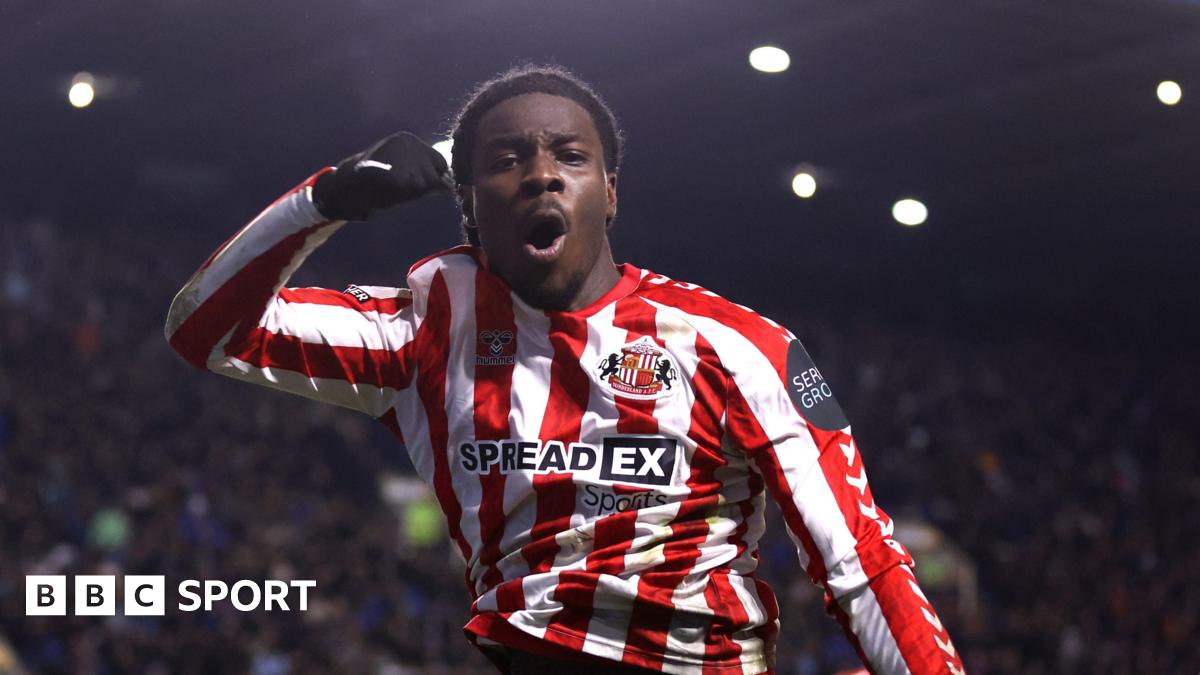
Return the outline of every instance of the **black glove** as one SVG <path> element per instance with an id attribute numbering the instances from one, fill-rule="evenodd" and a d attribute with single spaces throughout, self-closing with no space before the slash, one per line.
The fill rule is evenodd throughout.
<path id="1" fill-rule="evenodd" d="M 319 213 L 332 220 L 364 220 L 377 211 L 440 189 L 453 189 L 454 185 L 444 156 L 410 132 L 400 132 L 380 140 L 363 152 L 350 156 L 338 164 L 334 171 L 322 174 L 313 185 L 313 201 Z"/>

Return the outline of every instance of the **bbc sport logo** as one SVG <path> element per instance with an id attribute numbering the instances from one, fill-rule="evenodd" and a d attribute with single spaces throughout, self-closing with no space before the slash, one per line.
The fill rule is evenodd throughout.
<path id="1" fill-rule="evenodd" d="M 225 581 L 187 579 L 177 583 L 176 590 L 180 599 L 175 605 L 181 612 L 212 611 L 215 604 L 227 600 L 237 610 L 247 612 L 261 608 L 265 611 L 307 611 L 309 589 L 316 586 L 316 580 L 266 580 L 261 584 L 252 580 L 238 580 L 230 586 Z M 113 616 L 117 614 L 116 577 L 111 575 L 75 575 L 73 584 L 74 616 Z M 166 611 L 166 578 L 158 575 L 124 575 L 122 612 L 127 616 L 164 616 Z M 26 616 L 67 616 L 67 575 L 26 575 Z"/>

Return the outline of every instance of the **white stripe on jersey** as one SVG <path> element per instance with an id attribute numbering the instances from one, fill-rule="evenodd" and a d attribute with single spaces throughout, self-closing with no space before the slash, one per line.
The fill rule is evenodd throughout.
<path id="1" fill-rule="evenodd" d="M 518 325 L 528 326 L 529 330 L 521 330 L 516 337 L 517 344 L 510 397 L 509 427 L 511 438 L 537 438 L 548 403 L 553 348 L 549 341 L 550 323 L 544 312 L 530 308 L 512 293 L 514 318 Z M 521 502 L 536 499 L 531 490 L 532 477 L 519 472 L 510 474 L 505 478 L 503 506 L 506 517 L 499 550 L 511 552 L 498 560 L 497 567 L 505 580 L 513 579 L 529 574 L 528 564 L 516 542 L 527 539 L 535 523 L 537 509 L 531 504 L 523 506 Z"/>
<path id="2" fill-rule="evenodd" d="M 618 661 L 623 657 L 632 601 L 636 596 L 640 575 L 635 575 L 625 578 L 605 574 L 598 579 L 593 602 L 592 613 L 582 651 L 593 655 Z"/>
<path id="3" fill-rule="evenodd" d="M 391 388 L 382 388 L 366 383 L 353 384 L 341 379 L 311 377 L 281 368 L 261 368 L 234 357 L 227 357 L 222 354 L 215 354 L 208 363 L 209 370 L 240 380 L 304 396 L 316 400 L 330 403 L 362 412 L 375 417 L 382 415 L 396 402 L 398 391 Z"/>
<path id="4" fill-rule="evenodd" d="M 444 386 L 444 396 L 447 430 L 446 460 L 454 494 L 461 508 L 459 524 L 463 536 L 467 542 L 470 559 L 464 562 L 469 566 L 474 566 L 483 548 L 480 526 L 479 510 L 482 499 L 482 477 L 472 473 L 454 470 L 459 446 L 465 441 L 475 441 L 475 340 L 450 340 Z M 442 278 L 446 283 L 448 296 L 456 300 L 450 307 L 450 335 L 477 336 L 475 301 L 475 272 L 462 266 L 445 266 L 442 270 Z"/>
<path id="5" fill-rule="evenodd" d="M 263 317 L 258 326 L 273 333 L 295 337 L 308 343 L 325 344 L 332 346 L 395 351 L 414 338 L 410 329 L 411 324 L 397 316 L 411 309 L 407 307 L 394 314 L 381 314 L 375 310 L 361 311 L 350 308 L 324 304 L 286 301 L 277 297 L 271 308 Z"/>
<path id="6" fill-rule="evenodd" d="M 525 609 L 513 613 L 508 619 L 511 624 L 525 632 L 540 638 L 544 636 L 547 628 L 553 617 L 563 606 L 553 598 L 553 594 L 559 583 L 559 576 L 557 572 L 526 575 L 522 580 L 522 588 L 525 599 Z"/>
<path id="7" fill-rule="evenodd" d="M 196 304 L 202 303 L 233 276 L 256 258 L 287 237 L 315 224 L 329 221 L 321 215 L 313 205 L 304 190 L 298 190 L 285 197 L 281 202 L 263 211 L 237 234 L 217 253 L 218 257 L 229 255 L 230 259 L 222 259 L 219 266 L 215 261 L 196 288 Z M 287 279 L 314 248 L 322 243 L 344 225 L 344 221 L 335 221 L 310 236 L 304 252 L 296 256 L 294 264 L 281 275 L 281 279 Z M 270 219 L 271 223 L 259 223 L 265 219 Z"/>
<path id="8" fill-rule="evenodd" d="M 615 333 L 621 333 L 619 340 L 624 341 L 625 331 L 612 325 L 615 315 L 616 303 L 611 303 L 586 320 L 587 337 L 578 366 L 589 370 L 605 356 L 601 351 L 605 336 L 611 339 Z M 599 429 L 603 431 L 611 428 L 611 432 L 615 433 L 617 411 L 615 399 L 604 396 L 599 387 L 589 387 L 589 396 L 586 409 L 581 420 L 580 437 L 594 437 Z"/>
<path id="9" fill-rule="evenodd" d="M 904 661 L 902 654 L 872 590 L 865 585 L 859 592 L 850 593 L 838 599 L 838 602 L 850 618 L 850 628 L 856 635 L 863 650 L 868 656 L 875 671 L 881 675 L 909 675 L 910 671 Z"/>
<path id="10" fill-rule="evenodd" d="M 747 623 L 752 626 L 760 626 L 766 622 L 766 615 L 752 578 L 729 574 L 727 578 L 748 616 Z M 758 673 L 767 666 L 763 661 L 763 655 L 765 646 L 762 639 L 745 631 L 745 637 L 734 636 L 734 642 L 741 647 L 740 659 L 743 666 L 743 672 Z"/>
<path id="11" fill-rule="evenodd" d="M 693 660 L 697 663 L 702 662 L 706 647 L 705 641 L 709 627 L 709 619 L 714 613 L 707 603 L 704 594 L 709 582 L 707 571 L 699 571 L 695 567 L 677 586 L 672 596 L 672 605 L 679 610 L 672 614 L 666 637 L 666 653 Z M 721 545 L 713 543 L 713 535 L 710 523 L 710 532 L 700 550 L 711 544 L 721 549 Z"/>
<path id="12" fill-rule="evenodd" d="M 819 451 L 807 430 L 807 423 L 799 417 L 785 390 L 771 397 L 746 396 L 746 401 L 768 437 L 774 441 L 774 453 L 796 501 L 803 502 L 800 513 L 824 559 L 829 588 L 837 598 L 852 598 L 853 629 L 873 664 L 899 665 L 897 672 L 907 672 L 895 640 L 871 589 L 856 550 L 857 540 L 847 526 L 841 510 L 818 462 Z M 763 391 L 765 383 L 777 383 L 782 391 L 776 371 L 756 347 L 735 330 L 709 318 L 693 315 L 671 308 L 685 315 L 710 343 L 742 392 Z M 730 576 L 748 612 L 762 607 L 753 586 L 746 587 L 745 578 Z M 790 532 L 802 556 L 804 550 L 794 533 Z M 752 614 L 751 623 L 758 623 L 763 619 Z M 748 531 L 747 542 L 758 541 Z M 757 523 L 762 519 L 750 518 L 748 522 Z"/>
<path id="13" fill-rule="evenodd" d="M 856 539 L 847 527 L 839 505 L 819 465 L 819 451 L 807 430 L 807 423 L 798 415 L 774 368 L 754 345 L 737 331 L 709 318 L 684 313 L 671 307 L 669 310 L 683 313 L 710 343 L 741 392 L 753 392 L 778 387 L 779 394 L 767 397 L 745 395 L 747 402 L 767 437 L 775 441 L 774 452 L 796 500 L 805 503 L 800 510 L 828 569 L 853 557 L 855 564 L 848 564 L 842 569 L 863 575 L 854 579 L 863 584 L 866 579 L 857 563 Z"/>
<path id="14" fill-rule="evenodd" d="M 429 437 L 430 432 L 428 415 L 421 397 L 417 396 L 408 396 L 399 398 L 399 403 L 394 407 L 397 425 L 404 432 L 404 440 L 406 445 L 415 445 L 426 441 Z M 408 452 L 409 456 L 419 477 L 428 485 L 433 485 L 435 473 L 435 460 L 432 453 L 420 453 Z"/>
<path id="15" fill-rule="evenodd" d="M 581 494 L 576 490 L 576 504 L 570 517 L 570 528 L 585 528 L 582 532 L 565 535 L 561 533 L 555 538 L 560 544 L 560 550 L 553 564 L 554 569 L 573 566 L 583 570 L 583 559 L 592 552 L 594 541 L 594 523 L 588 523 L 581 503 Z M 611 303 L 585 321 L 586 339 L 578 364 L 564 364 L 568 367 L 589 368 L 601 359 L 600 349 L 602 329 L 615 330 L 611 325 L 615 312 L 615 303 Z M 615 423 L 617 413 L 615 401 L 602 396 L 597 388 L 590 386 L 588 400 L 580 422 L 580 438 L 590 437 L 604 432 L 598 430 L 602 423 L 611 422 Z M 585 531 L 588 536 L 580 537 Z M 574 561 L 581 561 L 578 566 Z"/>

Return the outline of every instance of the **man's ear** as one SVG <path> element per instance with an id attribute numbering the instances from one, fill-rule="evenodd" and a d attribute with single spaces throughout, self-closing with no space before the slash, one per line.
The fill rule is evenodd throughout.
<path id="1" fill-rule="evenodd" d="M 606 174 L 606 187 L 608 206 L 606 216 L 606 224 L 610 226 L 614 220 L 617 212 L 617 174 L 614 172 Z"/>
<path id="2" fill-rule="evenodd" d="M 473 186 L 466 184 L 458 186 L 456 190 L 463 216 L 461 226 L 467 243 L 481 250 L 481 243 L 477 224 L 475 220 Z"/>

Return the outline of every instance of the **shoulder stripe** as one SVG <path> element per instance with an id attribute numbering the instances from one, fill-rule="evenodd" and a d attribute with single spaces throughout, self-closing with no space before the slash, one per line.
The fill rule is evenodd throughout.
<path id="1" fill-rule="evenodd" d="M 366 301 L 360 301 L 350 294 L 322 288 L 282 288 L 279 293 L 279 299 L 290 304 L 314 304 L 341 307 L 361 312 L 375 312 L 381 315 L 395 314 L 412 305 L 411 293 L 404 289 L 391 289 L 396 294 L 382 297 L 371 294 Z"/>
<path id="2" fill-rule="evenodd" d="M 241 322 L 242 330 L 248 332 L 254 328 L 253 321 L 259 317 L 270 301 L 276 285 L 281 284 L 290 263 L 303 251 L 317 245 L 309 240 L 323 227 L 319 224 L 307 227 L 279 241 L 272 247 L 231 274 L 226 282 L 205 294 L 201 288 L 208 285 L 206 275 L 195 278 L 179 293 L 173 304 L 167 329 L 170 345 L 191 364 L 203 369 L 213 348 Z M 258 294 L 247 298 L 247 289 Z"/>
<path id="3" fill-rule="evenodd" d="M 477 354 L 482 353 L 486 356 L 515 354 L 522 338 L 516 327 L 510 293 L 490 274 L 480 268 L 475 275 L 475 310 L 477 331 L 491 333 L 493 342 L 484 342 L 480 334 L 471 336 Z M 509 421 L 515 364 L 515 356 L 512 361 L 478 365 L 478 358 L 474 370 L 474 435 L 477 440 L 499 440 L 512 438 Z M 504 578 L 497 565 L 501 555 L 501 542 L 505 533 L 507 511 L 504 507 L 506 476 L 498 467 L 492 467 L 491 473 L 480 477 L 482 493 L 479 508 L 479 538 L 484 543 L 477 562 L 484 567 L 484 572 L 477 575 L 476 594 L 481 594 L 499 584 Z"/>
<path id="4" fill-rule="evenodd" d="M 350 384 L 368 384 L 373 386 L 403 389 L 411 382 L 411 347 L 406 346 L 396 351 L 306 342 L 297 337 L 273 332 L 263 328 L 256 328 L 242 342 L 226 344 L 225 356 L 237 359 L 257 369 L 282 369 L 311 377 L 342 380 Z"/>
<path id="5" fill-rule="evenodd" d="M 462 509 L 454 489 L 448 460 L 449 424 L 445 409 L 446 383 L 449 356 L 450 298 L 445 280 L 440 272 L 435 274 L 430 285 L 427 317 L 417 335 L 417 353 L 421 355 L 416 381 L 418 394 L 423 404 L 428 422 L 428 446 L 434 458 L 433 485 L 435 495 L 447 519 L 450 536 L 457 545 L 464 560 L 470 560 L 471 550 L 462 532 L 460 522 Z"/>

